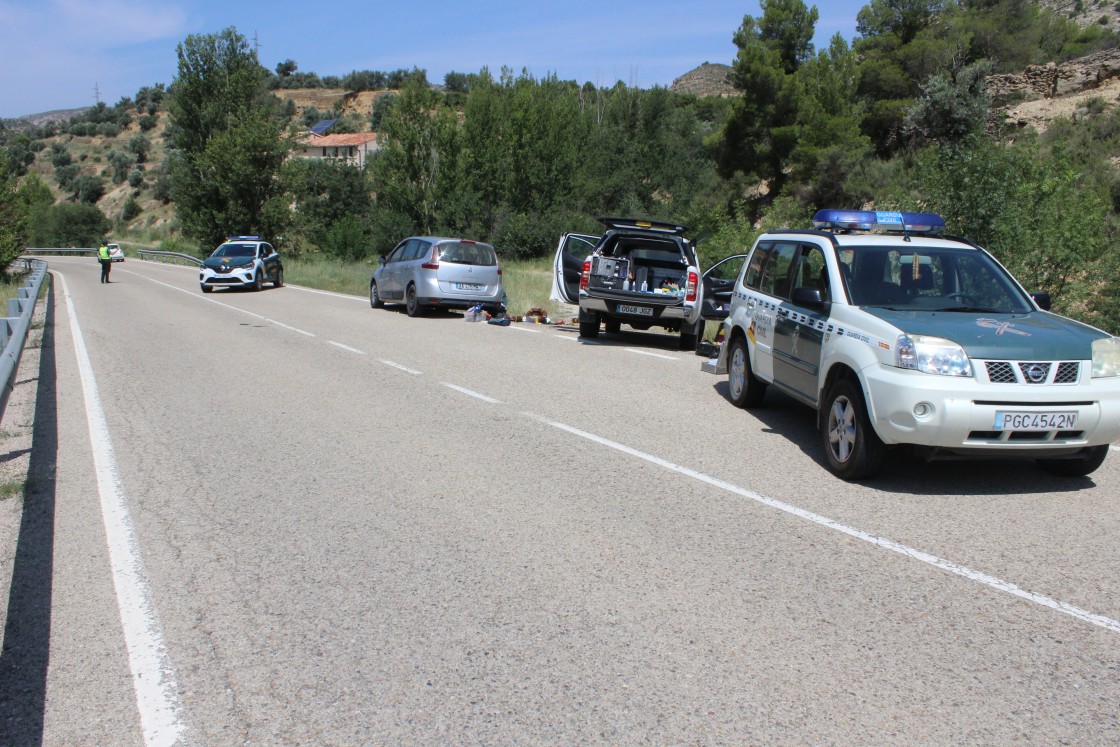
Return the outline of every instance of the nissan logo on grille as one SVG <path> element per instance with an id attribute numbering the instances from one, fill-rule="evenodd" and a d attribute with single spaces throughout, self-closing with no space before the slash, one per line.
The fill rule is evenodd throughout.
<path id="1" fill-rule="evenodd" d="M 1039 364 L 1032 364 L 1026 369 L 1025 373 L 1029 381 L 1033 383 L 1041 383 L 1046 379 L 1047 373 L 1047 368 Z"/>

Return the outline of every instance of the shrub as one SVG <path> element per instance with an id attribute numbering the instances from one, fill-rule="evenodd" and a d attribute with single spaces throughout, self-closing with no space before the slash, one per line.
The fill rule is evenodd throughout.
<path id="1" fill-rule="evenodd" d="M 87 175 L 81 175 L 74 179 L 70 186 L 70 190 L 75 198 L 81 203 L 93 205 L 104 195 L 105 188 L 103 180 L 99 177 Z"/>
<path id="2" fill-rule="evenodd" d="M 128 178 L 129 187 L 137 188 L 143 187 L 144 179 L 144 172 L 138 169 L 135 169 L 129 173 Z"/>
<path id="3" fill-rule="evenodd" d="M 142 212 L 140 204 L 133 198 L 131 196 L 123 205 L 121 213 L 121 220 L 124 224 L 130 222 L 138 216 Z"/>

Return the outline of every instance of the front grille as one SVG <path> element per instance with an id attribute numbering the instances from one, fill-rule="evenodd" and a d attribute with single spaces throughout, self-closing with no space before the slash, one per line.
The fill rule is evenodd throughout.
<path id="1" fill-rule="evenodd" d="M 990 383 L 1006 384 L 1043 385 L 1049 384 L 1064 385 L 1073 385 L 1079 382 L 1081 365 L 1079 361 L 1062 361 L 1058 362 L 1044 361 L 985 361 L 985 368 Z"/>
<path id="2" fill-rule="evenodd" d="M 1058 444 L 1083 441 L 1085 437 L 1085 431 L 1034 432 L 1028 431 L 973 431 L 968 434 L 967 441 L 977 443 L 1040 442 L 1050 442 Z"/>

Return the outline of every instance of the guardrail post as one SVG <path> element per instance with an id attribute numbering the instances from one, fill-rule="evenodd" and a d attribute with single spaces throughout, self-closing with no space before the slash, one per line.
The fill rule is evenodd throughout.
<path id="1" fill-rule="evenodd" d="M 19 320 L 18 316 L 14 317 L 0 318 L 0 350 L 6 347 L 8 341 L 15 329 L 16 324 Z"/>

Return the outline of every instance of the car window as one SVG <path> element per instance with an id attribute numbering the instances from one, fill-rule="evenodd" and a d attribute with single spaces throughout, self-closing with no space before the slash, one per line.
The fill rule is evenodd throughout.
<path id="1" fill-rule="evenodd" d="M 790 284 L 790 272 L 794 259 L 798 256 L 799 244 L 792 242 L 776 242 L 763 269 L 759 288 L 762 292 L 781 297 L 787 297 Z"/>
<path id="2" fill-rule="evenodd" d="M 422 258 L 427 258 L 431 243 L 418 239 L 414 239 L 409 241 L 409 245 L 401 261 L 412 261 Z"/>
<path id="3" fill-rule="evenodd" d="M 251 244 L 222 244 L 215 252 L 213 256 L 218 257 L 255 257 L 255 246 Z"/>
<path id="4" fill-rule="evenodd" d="M 479 266 L 493 266 L 497 264 L 496 257 L 493 249 L 489 246 L 484 244 L 456 242 L 444 242 L 439 245 L 440 253 L 439 261 L 455 264 L 461 264 Z"/>
<path id="5" fill-rule="evenodd" d="M 841 252 L 842 267 L 849 267 L 849 293 L 853 304 L 931 310 L 982 310 L 1007 313 L 1028 311 L 1031 307 L 1005 271 L 985 253 L 976 250 L 947 247 L 918 246 L 911 249 L 872 247 L 850 247 Z"/>
<path id="6" fill-rule="evenodd" d="M 710 268 L 705 274 L 709 278 L 721 280 L 737 280 L 746 257 L 740 256 L 727 258 L 718 262 Z"/>
<path id="7" fill-rule="evenodd" d="M 791 282 L 789 288 L 789 295 L 792 295 L 793 288 L 805 287 L 814 288 L 820 290 L 822 299 L 827 301 L 831 298 L 824 255 L 819 246 L 807 244 L 801 247 L 791 275 Z"/>
<path id="8" fill-rule="evenodd" d="M 747 270 L 744 277 L 744 285 L 755 290 L 759 289 L 759 285 L 762 275 L 762 269 L 766 262 L 772 250 L 772 244 L 768 242 L 760 242 L 751 256 Z"/>

